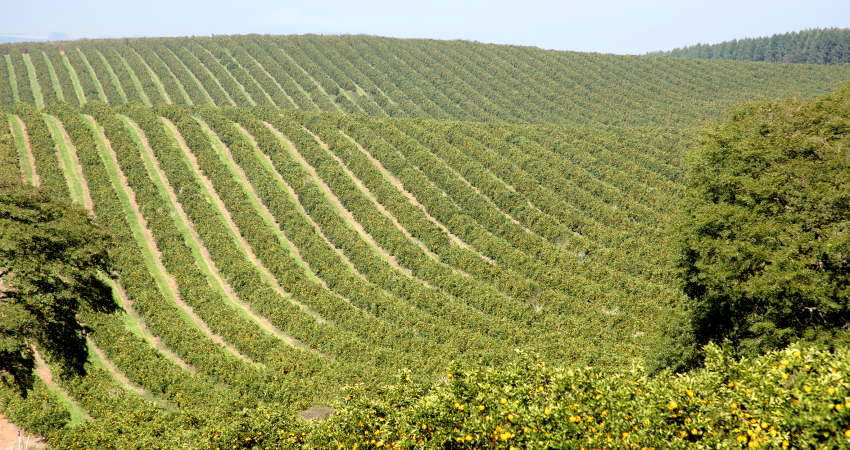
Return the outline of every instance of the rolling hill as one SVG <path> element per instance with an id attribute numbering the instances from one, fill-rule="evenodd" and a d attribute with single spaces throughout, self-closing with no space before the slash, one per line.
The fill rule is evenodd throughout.
<path id="1" fill-rule="evenodd" d="M 426 387 L 443 378 L 450 360 L 476 367 L 508 367 L 519 347 L 552 365 L 618 371 L 645 357 L 671 309 L 681 303 L 666 242 L 683 184 L 685 158 L 701 124 L 721 118 L 727 107 L 762 96 L 813 96 L 834 89 L 850 78 L 847 68 L 584 54 L 454 41 L 401 40 L 361 36 L 267 36 L 263 35 L 0 44 L 6 65 L 0 67 L 0 100 L 6 116 L 0 124 L 0 175 L 17 177 L 85 206 L 114 234 L 118 276 L 113 289 L 125 312 L 116 316 L 85 311 L 91 358 L 87 378 L 51 377 L 48 360 L 35 393 L 25 401 L 3 390 L 5 413 L 32 431 L 56 438 L 59 447 L 102 445 L 153 447 L 212 438 L 198 435 L 255 408 L 303 409 L 321 403 L 335 404 L 350 384 L 375 393 L 405 369 L 413 382 Z"/>

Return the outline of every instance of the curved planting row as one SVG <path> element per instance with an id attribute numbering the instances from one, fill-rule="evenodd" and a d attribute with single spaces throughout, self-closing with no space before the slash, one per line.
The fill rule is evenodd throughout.
<path id="1" fill-rule="evenodd" d="M 144 93 L 151 105 L 154 105 L 166 102 L 167 95 L 162 85 L 153 71 L 131 47 L 123 43 L 116 43 L 114 47 L 119 56 L 125 61 L 129 69 L 139 82 Z"/>
<path id="2" fill-rule="evenodd" d="M 44 45 L 42 48 L 50 63 L 59 83 L 59 88 L 61 92 L 62 100 L 70 105 L 75 107 L 80 105 L 80 96 L 78 95 L 77 86 L 72 76 L 65 59 L 60 51 L 56 46 L 50 45 Z"/>
<path id="3" fill-rule="evenodd" d="M 292 102 L 282 89 L 271 77 L 268 72 L 253 59 L 238 43 L 235 39 L 231 38 L 224 40 L 220 38 L 216 38 L 216 40 L 222 40 L 221 45 L 228 50 L 230 54 L 236 61 L 250 76 L 257 83 L 255 99 L 262 93 L 263 95 L 256 102 L 257 105 L 270 105 L 267 99 L 268 97 L 278 108 L 292 108 Z"/>
<path id="4" fill-rule="evenodd" d="M 284 230 L 287 237 L 299 247 L 300 252 L 316 273 L 326 281 L 331 288 L 348 297 L 352 303 L 376 316 L 367 320 L 368 327 L 381 329 L 380 335 L 369 338 L 393 347 L 400 353 L 397 360 L 410 358 L 405 354 L 422 354 L 424 358 L 434 360 L 430 365 L 436 363 L 438 349 L 447 350 L 446 343 L 459 339 L 441 335 L 439 339 L 426 339 L 445 326 L 437 323 L 419 310 L 413 311 L 375 286 L 365 282 L 351 272 L 330 247 L 318 236 L 318 232 L 302 217 L 296 219 L 292 216 L 298 211 L 288 198 L 286 191 L 282 191 L 254 156 L 250 145 L 228 122 L 214 116 L 215 112 L 209 109 L 203 115 L 228 145 L 236 161 L 246 173 L 251 183 Z M 261 123 L 254 118 L 254 122 L 242 123 L 254 135 L 264 152 L 271 156 L 278 172 L 297 191 L 301 187 L 315 189 L 302 182 L 310 177 L 286 153 L 277 137 L 268 131 L 258 136 L 254 129 L 266 129 Z M 332 212 L 322 198 L 320 206 L 312 198 L 323 196 L 317 191 L 306 204 L 303 191 L 299 191 L 299 200 L 309 212 L 315 207 L 321 207 L 329 217 Z M 328 307 L 321 305 L 313 307 L 325 317 L 330 317 L 323 312 Z M 288 158 L 288 165 L 282 170 L 278 158 Z M 293 170 L 298 170 L 297 179 L 290 176 Z M 322 227 L 325 233 L 338 231 Z M 270 150 L 269 144 L 276 147 L 282 151 Z M 221 129 L 229 125 L 231 130 Z M 316 221 L 324 219 L 313 216 Z M 293 179 L 299 185 L 294 187 Z"/>
<path id="5" fill-rule="evenodd" d="M 141 103 L 150 104 L 148 100 L 143 98 L 144 94 L 142 86 L 138 83 L 138 79 L 134 79 L 133 75 L 127 65 L 118 52 L 118 45 L 106 45 L 103 41 L 100 41 L 92 47 L 105 59 L 107 66 L 112 72 L 118 80 L 124 100 L 130 103 Z"/>
<path id="6" fill-rule="evenodd" d="M 207 51 L 218 59 L 218 65 L 224 66 L 234 79 L 240 84 L 246 95 L 250 97 L 250 101 L 252 105 L 261 104 L 268 105 L 272 105 L 267 95 L 246 70 L 241 66 L 239 61 L 234 60 L 232 56 L 227 49 L 219 45 L 221 39 L 216 39 L 211 38 L 201 40 L 201 45 L 205 47 Z"/>
<path id="7" fill-rule="evenodd" d="M 433 289 L 414 283 L 374 255 L 374 251 L 353 231 L 339 222 L 342 218 L 333 209 L 320 190 L 312 186 L 310 175 L 288 152 L 257 120 L 246 113 L 236 119 L 253 135 L 262 150 L 273 158 L 276 170 L 297 193 L 300 203 L 336 245 L 344 249 L 351 259 L 358 261 L 358 268 L 377 283 L 406 301 L 400 302 L 367 285 L 355 278 L 345 274 L 345 269 L 327 265 L 331 258 L 322 257 L 318 247 L 305 245 L 304 238 L 309 237 L 306 224 L 301 229 L 285 230 L 287 234 L 301 249 L 308 261 L 313 260 L 327 268 L 321 271 L 332 270 L 340 275 L 326 279 L 331 287 L 341 290 L 355 302 L 363 301 L 378 302 L 375 314 L 390 320 L 397 321 L 415 327 L 421 335 L 430 334 L 433 342 L 444 342 L 455 351 L 468 352 L 480 345 L 480 356 L 486 358 L 493 352 L 501 351 L 502 346 L 521 339 L 515 336 L 504 336 L 504 324 L 498 324 L 499 320 L 480 315 Z M 295 122 L 285 121 L 278 118 L 274 124 L 295 141 L 299 151 L 307 151 L 311 145 L 324 152 L 315 140 Z M 402 306 L 407 302 L 444 319 L 447 325 L 436 324 L 428 325 L 433 319 L 420 313 L 411 315 L 408 306 Z M 279 217 L 285 217 L 286 212 L 273 205 L 268 208 Z M 465 336 L 468 342 L 462 345 L 456 336 Z M 478 328 L 485 324 L 493 325 L 485 330 Z M 348 288 L 348 283 L 361 290 Z M 490 340 L 484 336 L 492 332 Z M 253 185 L 262 185 L 258 179 Z M 517 331 L 517 335 L 524 335 L 522 331 Z M 391 224 L 393 230 L 399 231 Z"/>
<path id="8" fill-rule="evenodd" d="M 342 206 L 352 213 L 354 222 L 363 226 L 371 236 L 366 238 L 340 224 L 339 220 L 345 220 L 338 214 L 330 214 L 321 211 L 321 205 L 327 201 L 323 196 L 312 195 L 311 190 L 299 195 L 302 204 L 336 246 L 346 252 L 358 269 L 374 283 L 388 291 L 454 326 L 473 334 L 490 334 L 493 338 L 509 344 L 524 338 L 524 333 L 516 333 L 510 336 L 502 331 L 506 325 L 502 320 L 487 316 L 430 287 L 394 268 L 376 254 L 376 250 L 367 243 L 367 239 L 376 239 L 382 247 L 400 259 L 417 259 L 423 263 L 431 260 L 383 215 L 374 206 L 340 168 L 338 163 L 326 153 L 312 136 L 299 127 L 299 123 L 287 123 L 276 119 L 275 124 L 291 139 L 296 142 L 296 149 L 318 173 L 322 183 L 330 184 L 331 193 Z M 343 139 L 338 133 L 330 135 Z M 405 260 L 405 265 L 416 268 Z"/>
<path id="9" fill-rule="evenodd" d="M 96 79 L 99 84 L 102 94 L 105 95 L 107 102 L 113 104 L 121 104 L 126 103 L 126 97 L 124 93 L 113 81 L 114 76 L 111 70 L 95 47 L 89 42 L 85 41 L 81 41 L 78 48 L 85 61 L 92 70 Z"/>
<path id="10" fill-rule="evenodd" d="M 28 103 L 36 106 L 36 100 L 31 85 L 29 73 L 20 47 L 12 47 L 9 53 L 14 71 L 15 84 L 17 91 L 19 101 Z"/>
<path id="11" fill-rule="evenodd" d="M 183 46 L 178 46 L 176 41 L 165 41 L 165 46 L 169 48 L 174 54 L 185 66 L 206 92 L 214 105 L 219 106 L 226 106 L 233 105 L 232 101 L 222 88 L 205 68 L 193 54 Z"/>
<path id="12" fill-rule="evenodd" d="M 434 262 L 419 246 L 414 243 L 368 200 L 340 169 L 338 163 L 312 145 L 304 149 L 298 148 L 308 159 L 312 166 L 321 171 L 323 178 L 343 204 L 384 249 L 390 251 L 402 265 L 420 277 L 438 286 L 444 291 L 458 298 L 462 298 L 480 310 L 496 316 L 518 321 L 525 325 L 537 319 L 537 315 L 532 306 L 509 299 L 499 293 L 498 289 L 474 284 L 460 275 L 454 273 L 451 268 Z M 305 119 L 304 125 L 319 136 L 339 158 L 349 158 L 360 153 L 354 144 L 340 134 L 336 127 L 322 117 L 313 116 Z M 370 184 L 382 178 L 379 173 L 371 177 Z M 392 199 L 397 202 L 404 201 L 400 196 Z M 443 249 L 449 243 L 444 241 Z M 413 207 L 421 216 L 422 212 Z M 361 167 L 361 172 L 367 169 Z"/>
<path id="13" fill-rule="evenodd" d="M 24 123 L 40 181 L 40 186 L 52 195 L 67 198 L 69 194 L 68 188 L 63 177 L 56 155 L 56 146 L 49 130 L 41 115 L 32 105 L 25 103 L 18 103 L 13 111 Z"/>
<path id="14" fill-rule="evenodd" d="M 657 253 L 661 232 L 667 225 L 668 216 L 659 216 L 655 225 L 644 223 L 642 214 L 636 213 L 629 217 L 611 214 L 629 201 L 613 188 L 595 179 L 583 169 L 551 155 L 547 158 L 538 158 L 534 153 L 545 153 L 536 142 L 531 142 L 518 133 L 516 137 L 507 134 L 503 128 L 489 132 L 473 132 L 467 129 L 472 145 L 462 147 L 468 155 L 511 184 L 519 192 L 515 194 L 502 191 L 501 199 L 520 200 L 520 206 L 528 205 L 549 223 L 558 227 L 567 226 L 590 238 L 596 245 L 582 249 L 583 252 L 594 252 L 596 261 L 604 262 L 632 275 L 649 278 L 665 275 L 656 272 L 658 261 L 667 261 Z M 543 235 L 552 243 L 564 246 L 564 235 Z M 621 249 L 616 252 L 599 252 L 603 246 Z M 649 215 L 656 213 L 636 205 L 634 209 Z M 607 221 L 601 221 L 595 211 L 602 212 Z M 589 186 L 595 190 L 589 193 L 583 186 Z M 496 194 L 491 194 L 491 198 L 501 198 Z M 499 150 L 496 155 L 491 149 Z M 487 192 L 493 191 L 483 188 Z"/>
<path id="15" fill-rule="evenodd" d="M 157 55 L 153 50 L 153 41 L 143 40 L 132 40 L 129 44 L 130 49 L 140 57 L 141 62 L 152 70 L 168 98 L 168 103 L 183 104 L 189 104 L 189 103 L 181 85 L 163 61 Z"/>
<path id="16" fill-rule="evenodd" d="M 144 108 L 132 108 L 124 111 L 143 128 L 147 139 L 170 184 L 188 217 L 192 220 L 198 233 L 216 266 L 240 297 L 276 326 L 285 332 L 328 355 L 333 355 L 335 359 L 357 366 L 367 364 L 364 344 L 348 333 L 317 322 L 312 316 L 277 293 L 259 269 L 246 258 L 221 220 L 209 219 L 221 214 L 211 203 L 197 200 L 204 197 L 204 188 L 183 161 L 184 157 L 173 145 L 159 117 Z M 326 370 L 326 374 L 343 376 L 350 373 L 343 368 L 339 367 Z M 303 373 L 307 367 L 298 369 Z M 313 373 L 314 378 L 321 374 Z"/>
<path id="17" fill-rule="evenodd" d="M 46 105 L 52 103 L 59 101 L 56 90 L 54 87 L 50 69 L 47 63 L 46 58 L 43 52 L 36 48 L 31 48 L 28 53 L 30 63 L 34 70 L 34 74 L 37 81 L 40 92 L 42 104 Z"/>
<path id="18" fill-rule="evenodd" d="M 91 71 L 89 67 L 82 58 L 81 53 L 72 42 L 65 45 L 63 51 L 82 89 L 82 93 L 86 102 L 95 101 L 102 101 L 106 99 L 101 96 L 100 89 L 94 74 Z"/>
<path id="19" fill-rule="evenodd" d="M 376 346 L 364 350 L 370 353 L 373 361 L 384 361 L 392 367 L 398 368 L 416 361 L 421 361 L 422 357 L 412 358 L 408 353 L 419 355 L 435 355 L 439 353 L 434 344 L 418 337 L 409 329 L 389 326 L 352 307 L 347 301 L 327 291 L 308 277 L 293 259 L 278 246 L 267 244 L 276 241 L 276 237 L 268 230 L 267 226 L 248 200 L 244 188 L 233 178 L 227 165 L 211 146 L 199 123 L 183 109 L 171 107 L 158 110 L 176 124 L 197 159 L 201 169 L 210 179 L 233 219 L 255 253 L 275 276 L 286 291 L 292 293 L 295 299 L 307 305 L 325 318 Z M 255 158 L 249 146 L 231 148 L 234 158 L 249 175 L 258 173 L 268 180 L 265 186 L 252 182 L 255 189 L 263 194 L 273 184 L 265 170 Z M 278 201 L 285 200 L 289 196 L 279 190 L 273 198 Z M 278 216 L 278 224 L 287 227 L 294 219 L 281 220 Z M 284 230 L 289 239 L 298 241 L 289 230 Z M 256 165 L 246 167 L 246 161 Z M 383 378 L 390 373 L 382 373 Z M 272 204 L 269 209 L 276 210 Z M 316 275 L 323 276 L 318 270 Z"/>
<path id="20" fill-rule="evenodd" d="M 293 106 L 298 109 L 311 110 L 315 110 L 316 106 L 314 104 L 306 94 L 306 90 L 299 86 L 293 79 L 269 53 L 259 44 L 263 42 L 260 37 L 252 35 L 247 39 L 242 40 L 240 44 L 246 51 L 278 84 L 294 105 L 286 104 L 282 107 L 287 108 Z"/>

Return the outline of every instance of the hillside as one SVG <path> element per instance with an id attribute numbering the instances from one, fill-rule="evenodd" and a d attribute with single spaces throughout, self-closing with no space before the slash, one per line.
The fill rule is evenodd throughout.
<path id="1" fill-rule="evenodd" d="M 582 123 L 638 126 L 699 124 L 707 118 L 721 119 L 725 110 L 744 101 L 798 94 L 806 98 L 833 90 L 850 77 L 848 69 L 790 65 L 731 64 L 725 61 L 694 61 L 542 50 L 531 47 L 489 45 L 465 41 L 406 40 L 365 36 L 249 36 L 91 40 L 0 45 L 6 64 L 0 67 L 0 105 L 23 101 L 39 106 L 62 100 L 73 106 L 100 100 L 116 106 L 124 103 L 235 106 L 274 106 L 285 109 L 352 113 L 422 119 L 489 121 L 517 123 Z"/>
<path id="2" fill-rule="evenodd" d="M 441 385 L 450 361 L 467 368 L 512 368 L 519 348 L 551 367 L 594 367 L 594 376 L 617 375 L 651 352 L 672 311 L 683 304 L 667 242 L 683 187 L 686 155 L 697 142 L 699 125 L 722 117 L 727 107 L 763 96 L 815 96 L 850 80 L 848 68 L 585 54 L 453 41 L 402 40 L 360 36 L 265 36 L 261 35 L 4 44 L 6 66 L 0 66 L 0 176 L 16 177 L 85 206 L 114 234 L 118 279 L 112 284 L 123 314 L 82 313 L 91 350 L 86 378 L 62 377 L 49 360 L 40 365 L 38 386 L 28 400 L 0 387 L 2 412 L 31 432 L 50 437 L 57 448 L 164 448 L 216 446 L 236 435 L 237 448 L 250 448 L 271 429 L 296 447 L 311 428 L 294 413 L 317 404 L 342 405 L 352 384 L 367 396 L 383 392 L 401 376 L 416 390 Z"/>
<path id="3" fill-rule="evenodd" d="M 817 64 L 822 65 L 842 65 L 850 63 L 850 29 L 842 28 L 816 29 L 774 35 L 770 37 L 735 39 L 717 44 L 698 44 L 663 52 L 650 52 L 646 56 L 666 56 L 682 58 L 722 60 Z"/>

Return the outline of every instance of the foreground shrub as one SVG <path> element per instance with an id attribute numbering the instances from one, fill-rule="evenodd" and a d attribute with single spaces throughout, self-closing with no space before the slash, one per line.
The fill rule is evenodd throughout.
<path id="1" fill-rule="evenodd" d="M 850 350 L 845 348 L 832 352 L 793 347 L 753 359 L 732 360 L 732 350 L 710 345 L 704 348 L 706 368 L 685 374 L 650 377 L 639 366 L 613 376 L 591 368 L 579 370 L 550 368 L 525 355 L 504 371 L 449 367 L 447 377 L 430 389 L 417 388 L 402 376 L 397 385 L 387 387 L 376 397 L 368 397 L 356 387 L 351 390 L 344 409 L 316 428 L 308 438 L 311 446 L 330 448 L 492 448 L 515 449 L 572 448 L 578 449 L 615 448 L 850 448 Z"/>

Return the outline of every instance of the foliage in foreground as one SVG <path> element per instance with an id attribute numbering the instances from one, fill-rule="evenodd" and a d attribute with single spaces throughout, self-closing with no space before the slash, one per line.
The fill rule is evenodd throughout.
<path id="1" fill-rule="evenodd" d="M 506 449 L 593 448 L 850 448 L 850 348 L 830 352 L 793 346 L 755 359 L 733 360 L 731 350 L 711 345 L 705 347 L 706 368 L 686 374 L 650 377 L 639 367 L 610 376 L 591 368 L 578 370 L 550 368 L 523 355 L 508 369 L 500 371 L 451 367 L 444 382 L 424 391 L 400 378 L 400 384 L 386 388 L 375 399 L 353 388 L 343 409 L 308 436 L 307 444 L 319 448 L 502 448 Z"/>

